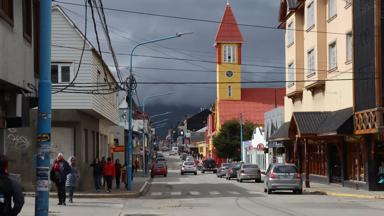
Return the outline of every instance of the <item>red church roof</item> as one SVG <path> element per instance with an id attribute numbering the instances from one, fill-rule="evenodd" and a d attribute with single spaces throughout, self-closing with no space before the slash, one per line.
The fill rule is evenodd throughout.
<path id="1" fill-rule="evenodd" d="M 241 43 L 244 41 L 235 17 L 233 13 L 229 4 L 227 4 L 226 8 L 219 27 L 218 31 L 216 35 L 216 43 L 230 42 L 234 42 Z"/>
<path id="2" fill-rule="evenodd" d="M 241 93 L 242 95 L 242 100 L 238 101 L 232 100 L 224 100 L 218 101 L 218 106 L 220 118 L 220 124 L 222 125 L 226 121 L 235 119 L 239 119 L 240 113 L 242 113 L 243 121 L 248 121 L 259 124 L 264 125 L 264 113 L 274 108 L 285 105 L 284 104 L 285 88 L 244 88 Z"/>

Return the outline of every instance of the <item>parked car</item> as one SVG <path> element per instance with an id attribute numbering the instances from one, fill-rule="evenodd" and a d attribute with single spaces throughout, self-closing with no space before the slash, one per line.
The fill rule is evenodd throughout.
<path id="1" fill-rule="evenodd" d="M 302 194 L 303 190 L 302 183 L 302 177 L 300 173 L 298 172 L 297 167 L 293 164 L 271 164 L 268 168 L 266 172 L 265 179 L 265 187 L 264 192 L 266 192 L 270 195 L 273 191 L 280 190 L 291 190 L 294 192 L 292 193 Z"/>
<path id="2" fill-rule="evenodd" d="M 181 175 L 184 175 L 184 173 L 194 173 L 192 174 L 197 175 L 197 169 L 196 165 L 194 161 L 184 161 L 181 167 L 180 173 L 181 171 Z"/>
<path id="3" fill-rule="evenodd" d="M 230 165 L 230 163 L 222 163 L 220 167 L 218 168 L 217 172 L 216 176 L 217 174 L 217 177 L 221 178 L 226 175 L 227 170 Z"/>
<path id="4" fill-rule="evenodd" d="M 241 182 L 244 180 L 255 180 L 255 182 L 261 182 L 261 171 L 258 165 L 254 164 L 243 164 L 240 166 L 240 170 L 237 173 L 237 181 Z"/>
<path id="5" fill-rule="evenodd" d="M 240 169 L 241 163 L 237 162 L 233 162 L 235 163 L 231 163 L 227 170 L 226 177 L 227 180 L 229 180 L 233 178 L 237 178 L 237 171 Z"/>
<path id="6" fill-rule="evenodd" d="M 213 171 L 211 172 L 215 173 L 217 172 L 216 163 L 213 159 L 206 159 L 208 160 L 204 160 L 203 163 L 202 169 L 201 172 L 204 173 L 208 171 Z"/>
<path id="7" fill-rule="evenodd" d="M 165 178 L 167 175 L 167 167 L 165 163 L 161 162 L 156 162 L 154 163 L 153 164 L 151 170 L 151 177 L 153 178 L 155 176 L 159 175 L 163 175 Z"/>

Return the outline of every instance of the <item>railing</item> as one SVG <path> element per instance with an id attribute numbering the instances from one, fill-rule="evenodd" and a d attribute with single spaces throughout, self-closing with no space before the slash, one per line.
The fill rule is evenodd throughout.
<path id="1" fill-rule="evenodd" d="M 375 108 L 361 111 L 357 112 L 354 113 L 354 130 L 355 134 L 369 134 L 378 133 L 381 128 L 382 130 L 383 126 L 383 112 L 384 108 L 382 107 L 378 107 L 380 108 Z"/>

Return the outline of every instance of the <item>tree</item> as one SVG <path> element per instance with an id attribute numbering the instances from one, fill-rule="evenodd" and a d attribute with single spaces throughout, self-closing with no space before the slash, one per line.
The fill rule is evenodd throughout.
<path id="1" fill-rule="evenodd" d="M 214 137 L 213 142 L 216 152 L 217 157 L 232 159 L 236 161 L 240 160 L 241 149 L 240 138 L 240 124 L 238 120 L 229 120 L 224 123 L 221 128 L 218 134 Z M 253 131 L 256 125 L 252 123 L 247 121 L 248 122 L 243 123 L 243 140 L 250 140 L 252 137 Z"/>

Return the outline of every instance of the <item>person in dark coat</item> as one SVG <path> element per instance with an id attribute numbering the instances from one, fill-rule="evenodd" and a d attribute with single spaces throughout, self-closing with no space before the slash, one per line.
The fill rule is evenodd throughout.
<path id="1" fill-rule="evenodd" d="M 73 156 L 71 156 L 68 160 L 70 164 L 71 170 L 71 171 L 67 176 L 66 184 L 66 188 L 68 192 L 69 196 L 69 202 L 72 203 L 73 203 L 73 195 L 78 185 L 80 176 L 79 171 L 76 166 L 76 158 Z"/>
<path id="2" fill-rule="evenodd" d="M 51 170 L 51 180 L 56 184 L 58 195 L 59 202 L 58 205 L 66 205 L 66 187 L 65 187 L 67 176 L 70 173 L 71 169 L 68 163 L 64 158 L 62 153 L 59 153 L 57 157 L 54 161 Z"/>
<path id="3" fill-rule="evenodd" d="M 91 165 L 93 168 L 94 186 L 96 191 L 99 192 L 101 187 L 101 181 L 103 174 L 103 168 L 101 162 L 100 163 L 99 158 L 96 157 Z"/>
<path id="4" fill-rule="evenodd" d="M 15 179 L 9 177 L 8 174 L 8 160 L 5 155 L 1 155 L 0 158 L 0 180 L 1 184 L 0 188 L 0 192 L 3 196 L 3 206 L 0 210 L 0 215 L 4 215 L 17 216 L 20 212 L 21 211 L 24 204 L 24 196 L 21 187 L 16 181 Z M 13 206 L 12 204 L 13 201 Z"/>
<path id="5" fill-rule="evenodd" d="M 119 159 L 116 159 L 115 162 L 114 167 L 115 165 L 115 172 L 116 188 L 119 189 L 120 187 L 120 183 L 121 175 L 122 165 L 120 163 Z"/>
<path id="6" fill-rule="evenodd" d="M 104 167 L 106 163 L 106 160 L 104 156 L 101 158 L 101 162 L 100 160 L 102 170 L 104 170 Z M 103 174 L 102 176 L 102 187 L 105 188 L 106 180 L 105 176 Z"/>

